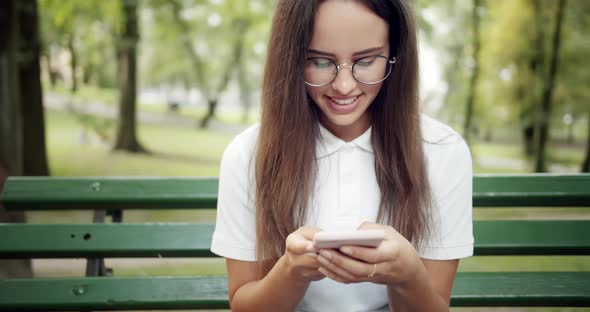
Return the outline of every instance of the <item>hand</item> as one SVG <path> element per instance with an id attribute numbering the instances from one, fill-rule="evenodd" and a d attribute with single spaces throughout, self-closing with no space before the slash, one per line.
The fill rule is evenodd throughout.
<path id="1" fill-rule="evenodd" d="M 338 250 L 324 249 L 320 250 L 318 260 L 321 265 L 319 271 L 328 277 L 342 283 L 372 282 L 385 285 L 402 284 L 415 278 L 423 267 L 422 263 L 413 245 L 394 229 L 390 226 L 364 222 L 358 230 L 379 229 L 385 231 L 385 238 L 378 247 L 343 246 Z"/>
<path id="2" fill-rule="evenodd" d="M 300 227 L 299 229 L 289 235 L 286 240 L 286 249 L 284 257 L 285 256 L 288 273 L 296 279 L 308 282 L 320 280 L 326 277 L 318 269 L 320 265 L 317 259 L 316 251 L 313 246 L 313 235 L 321 230 L 319 228 L 305 227 Z"/>

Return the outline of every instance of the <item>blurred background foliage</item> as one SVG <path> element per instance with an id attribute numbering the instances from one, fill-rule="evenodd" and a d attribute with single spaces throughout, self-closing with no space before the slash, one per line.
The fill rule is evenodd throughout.
<path id="1" fill-rule="evenodd" d="M 7 0 L 0 3 L 0 91 L 0 175 L 106 176 L 111 175 L 190 176 L 216 176 L 223 149 L 239 131 L 258 121 L 258 99 L 274 4 L 273 0 Z M 423 111 L 450 125 L 467 139 L 472 153 L 475 173 L 588 172 L 590 152 L 590 74 L 587 57 L 590 53 L 590 0 L 415 0 L 414 4 L 420 31 L 421 75 Z M 476 210 L 474 218 L 550 218 L 563 215 L 575 218 L 589 218 L 587 210 L 501 210 Z M 210 221 L 214 219 L 214 211 L 197 214 L 186 212 L 138 212 L 127 219 L 132 221 L 187 220 Z M 77 222 L 90 219 L 86 214 L 30 214 L 29 222 Z M 586 257 L 558 260 L 569 269 L 590 270 L 590 263 Z M 463 266 L 475 270 L 492 264 L 467 261 Z M 534 261 L 541 266 L 557 265 L 552 261 Z M 502 267 L 515 265 L 498 260 L 493 263 Z"/>
<path id="2" fill-rule="evenodd" d="M 46 127 L 48 167 L 53 175 L 146 175 L 144 168 L 133 169 L 136 157 L 146 157 L 160 168 L 163 154 L 177 157 L 163 159 L 179 166 L 179 170 L 150 171 L 151 174 L 215 175 L 223 148 L 237 132 L 258 120 L 259 90 L 274 4 L 271 0 L 115 0 L 95 1 L 73 0 L 38 0 L 36 11 L 39 23 L 39 59 Z M 423 111 L 451 125 L 467 139 L 472 150 L 476 172 L 559 172 L 588 171 L 588 148 L 590 104 L 589 72 L 585 63 L 590 49 L 588 37 L 590 2 L 582 0 L 456 0 L 420 0 L 415 3 L 420 32 Z M 134 63 L 134 90 L 124 89 L 121 65 L 123 47 L 131 47 Z M 175 129 L 183 134 L 156 140 L 157 135 L 148 135 L 150 127 L 161 128 L 161 133 Z M 186 140 L 196 133 L 223 143 L 216 151 L 208 139 Z M 135 33 L 126 33 L 130 21 L 136 22 Z M 123 106 L 133 107 L 131 116 L 123 113 Z M 124 8 L 130 5 L 136 16 L 132 18 Z M 200 159 L 207 159 L 208 170 L 196 170 L 205 166 Z M 72 157 L 86 151 L 88 158 Z M 193 170 L 185 170 L 191 158 Z M 71 166 L 79 162 L 81 172 Z M 133 152 L 122 154 L 113 150 Z M 128 168 L 120 172 L 113 168 Z"/>

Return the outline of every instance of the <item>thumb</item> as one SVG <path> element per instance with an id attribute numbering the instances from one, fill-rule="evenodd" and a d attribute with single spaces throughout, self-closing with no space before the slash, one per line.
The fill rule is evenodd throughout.
<path id="1" fill-rule="evenodd" d="M 290 234 L 287 238 L 286 243 L 286 249 L 290 252 L 296 254 L 304 254 L 313 251 L 313 243 L 298 232 L 295 232 Z"/>

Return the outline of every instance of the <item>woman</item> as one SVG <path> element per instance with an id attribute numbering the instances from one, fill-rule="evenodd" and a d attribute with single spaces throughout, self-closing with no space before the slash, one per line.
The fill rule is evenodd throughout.
<path id="1" fill-rule="evenodd" d="M 226 148 L 221 165 L 217 222 L 211 250 L 226 258 L 230 301 L 232 311 L 447 311 L 458 259 L 470 256 L 473 250 L 471 210 L 471 158 L 465 142 L 450 128 L 419 113 L 418 96 L 418 73 L 415 23 L 408 0 L 331 0 L 319 1 L 283 0 L 278 2 L 273 23 L 262 90 L 262 123 L 245 130 Z M 323 230 L 383 229 L 387 236 L 377 248 L 354 246 L 317 250 L 312 243 L 314 234 Z"/>

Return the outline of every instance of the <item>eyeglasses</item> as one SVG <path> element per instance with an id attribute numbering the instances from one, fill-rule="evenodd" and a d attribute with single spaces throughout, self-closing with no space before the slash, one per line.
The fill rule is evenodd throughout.
<path id="1" fill-rule="evenodd" d="M 378 55 L 374 55 L 361 58 L 350 64 L 345 63 L 338 65 L 331 59 L 322 57 L 316 57 L 308 58 L 305 63 L 304 76 L 304 82 L 308 85 L 314 87 L 323 87 L 333 82 L 336 78 L 341 67 L 349 67 L 355 80 L 361 83 L 369 85 L 377 84 L 385 80 L 391 74 L 392 66 L 396 61 L 395 57 L 390 59 L 384 56 Z"/>

